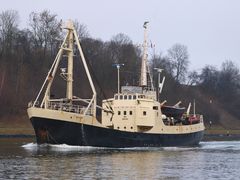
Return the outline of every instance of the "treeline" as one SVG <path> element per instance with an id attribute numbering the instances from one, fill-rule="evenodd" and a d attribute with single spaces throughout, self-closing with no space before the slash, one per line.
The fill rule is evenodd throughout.
<path id="1" fill-rule="evenodd" d="M 19 27 L 19 16 L 17 11 L 8 10 L 0 13 L 0 109 L 1 107 L 0 116 L 8 114 L 21 114 L 26 113 L 27 103 L 35 98 L 37 94 L 62 41 L 64 33 L 61 28 L 62 22 L 57 15 L 45 10 L 39 13 L 33 12 L 29 15 L 28 27 L 21 29 Z M 238 110 L 240 100 L 239 95 L 239 81 L 240 76 L 238 67 L 231 61 L 227 61 L 223 63 L 220 70 L 208 65 L 199 72 L 194 71 L 188 72 L 189 56 L 186 46 L 179 44 L 174 44 L 168 51 L 166 56 L 154 54 L 148 56 L 152 71 L 155 79 L 157 75 L 152 68 L 157 67 L 164 69 L 163 75 L 168 78 L 161 97 L 168 99 L 173 102 L 178 100 L 179 98 L 191 100 L 194 98 L 205 104 L 201 104 L 201 111 L 208 109 L 206 102 L 216 101 L 233 114 L 240 118 L 240 113 Z M 117 90 L 117 73 L 113 63 L 121 63 L 126 65 L 121 70 L 121 85 L 138 85 L 139 79 L 142 52 L 140 47 L 132 42 L 129 37 L 121 33 L 114 36 L 108 41 L 104 41 L 91 37 L 86 26 L 75 20 L 74 24 L 81 41 L 82 47 L 94 78 L 95 83 L 100 85 L 98 89 L 99 94 L 109 97 Z M 203 92 L 206 101 L 202 102 L 200 96 L 194 97 L 197 93 L 193 93 L 189 97 L 189 88 L 202 94 Z M 87 95 L 86 83 L 84 80 L 79 86 L 83 94 Z M 57 80 L 55 91 L 65 87 Z M 81 67 L 77 72 L 84 78 Z M 77 52 L 74 58 L 78 58 Z M 99 102 L 102 97 L 99 95 Z"/>

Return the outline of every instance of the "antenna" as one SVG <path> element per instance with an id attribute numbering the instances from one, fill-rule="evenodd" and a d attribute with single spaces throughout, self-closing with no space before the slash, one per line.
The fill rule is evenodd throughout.
<path id="1" fill-rule="evenodd" d="M 118 80 L 118 95 L 120 92 L 120 67 L 125 65 L 123 64 L 113 64 L 112 66 L 116 67 L 117 68 Z"/>
<path id="2" fill-rule="evenodd" d="M 191 101 L 188 106 L 186 114 L 187 116 L 188 117 L 190 113 L 191 105 Z"/>
<path id="3" fill-rule="evenodd" d="M 196 116 L 196 112 L 194 111 L 196 111 L 195 107 L 196 109 L 195 104 L 195 98 L 193 101 L 193 113 L 195 118 Z"/>
<path id="4" fill-rule="evenodd" d="M 163 69 L 158 68 L 154 68 L 154 70 L 156 70 L 158 74 L 158 79 L 157 94 L 157 99 L 159 102 L 159 95 L 162 91 L 165 80 L 165 76 L 164 76 L 162 81 L 160 83 L 160 75 L 163 70 Z"/>

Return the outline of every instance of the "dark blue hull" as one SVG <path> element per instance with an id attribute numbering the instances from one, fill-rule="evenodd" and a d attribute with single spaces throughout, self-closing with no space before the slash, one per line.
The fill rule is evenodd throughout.
<path id="1" fill-rule="evenodd" d="M 48 119 L 41 118 L 35 117 L 31 117 L 31 121 L 35 131 L 37 143 L 40 144 L 44 143 L 55 144 L 64 144 L 82 146 L 110 147 L 118 148 L 131 147 L 146 147 L 181 146 L 193 146 L 198 144 L 203 137 L 204 131 L 197 132 L 184 134 L 150 134 L 144 133 L 128 132 L 105 128 L 102 128 L 94 126 L 77 123 Z"/>

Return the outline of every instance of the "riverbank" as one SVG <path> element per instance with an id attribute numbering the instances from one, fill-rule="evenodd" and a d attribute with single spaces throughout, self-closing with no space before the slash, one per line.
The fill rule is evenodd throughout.
<path id="1" fill-rule="evenodd" d="M 240 129 L 225 129 L 221 127 L 213 127 L 215 128 L 206 129 L 205 132 L 204 136 L 203 141 L 227 141 L 240 140 Z"/>
<path id="2" fill-rule="evenodd" d="M 205 134 L 202 140 L 203 141 L 239 141 L 240 139 L 240 134 Z"/>

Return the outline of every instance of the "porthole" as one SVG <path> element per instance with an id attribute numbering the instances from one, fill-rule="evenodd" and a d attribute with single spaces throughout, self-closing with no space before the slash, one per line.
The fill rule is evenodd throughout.
<path id="1" fill-rule="evenodd" d="M 124 129 L 126 129 L 126 126 L 124 126 Z"/>
<path id="2" fill-rule="evenodd" d="M 145 111 L 143 111 L 143 116 L 146 116 L 147 114 L 147 112 Z"/>

